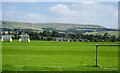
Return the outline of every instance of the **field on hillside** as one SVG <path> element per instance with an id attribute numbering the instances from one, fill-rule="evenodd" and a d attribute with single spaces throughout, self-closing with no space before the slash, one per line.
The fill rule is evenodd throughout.
<path id="1" fill-rule="evenodd" d="M 115 35 L 117 38 L 119 36 L 118 31 L 103 31 L 99 32 L 86 32 L 85 34 L 91 35 L 89 34 L 96 35 L 97 34 L 104 35 L 106 32 L 111 35 Z"/>
<path id="2" fill-rule="evenodd" d="M 113 43 L 114 42 L 107 42 L 105 43 L 101 42 L 97 43 L 89 42 L 64 42 L 46 41 L 32 41 L 29 43 L 20 43 L 17 41 L 13 41 L 12 43 L 8 42 L 3 42 L 2 45 L 2 68 L 4 72 L 4 70 L 13 71 L 112 71 L 117 70 L 118 66 L 118 47 L 113 46 L 109 47 L 110 46 L 99 47 L 99 60 L 98 62 L 100 67 L 96 68 L 95 66 L 94 68 L 95 62 L 95 44 L 117 44 L 117 42 Z"/>

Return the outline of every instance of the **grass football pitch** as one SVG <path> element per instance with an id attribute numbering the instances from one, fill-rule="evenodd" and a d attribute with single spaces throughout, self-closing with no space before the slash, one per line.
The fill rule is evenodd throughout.
<path id="1" fill-rule="evenodd" d="M 2 70 L 4 71 L 8 70 L 6 71 L 114 71 L 118 69 L 118 46 L 101 46 L 99 47 L 98 58 L 98 65 L 101 67 L 97 67 L 93 66 L 95 65 L 95 44 L 118 44 L 117 42 L 113 43 L 113 42 L 76 42 L 65 42 L 47 41 L 32 41 L 28 43 L 21 43 L 15 40 L 12 42 L 3 42 L 2 45 Z"/>

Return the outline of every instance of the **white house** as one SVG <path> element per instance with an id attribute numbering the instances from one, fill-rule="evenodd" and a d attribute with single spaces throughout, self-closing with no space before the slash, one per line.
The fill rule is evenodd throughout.
<path id="1" fill-rule="evenodd" d="M 1 40 L 3 43 L 5 41 L 12 42 L 12 36 L 10 35 L 2 35 Z"/>
<path id="2" fill-rule="evenodd" d="M 30 39 L 28 34 L 24 33 L 20 35 L 19 42 L 30 42 Z"/>

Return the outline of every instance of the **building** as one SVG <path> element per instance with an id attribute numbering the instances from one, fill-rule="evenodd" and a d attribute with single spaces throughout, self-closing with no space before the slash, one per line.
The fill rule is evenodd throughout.
<path id="1" fill-rule="evenodd" d="M 7 41 L 8 42 L 12 42 L 12 35 L 2 35 L 1 40 L 3 42 Z"/>
<path id="2" fill-rule="evenodd" d="M 51 38 L 55 41 L 63 41 L 63 38 L 61 37 L 53 37 Z"/>
<path id="3" fill-rule="evenodd" d="M 63 38 L 63 42 L 64 41 L 70 42 L 70 38 Z"/>
<path id="4" fill-rule="evenodd" d="M 23 33 L 20 35 L 19 42 L 30 42 L 30 39 L 28 34 L 24 33 Z"/>

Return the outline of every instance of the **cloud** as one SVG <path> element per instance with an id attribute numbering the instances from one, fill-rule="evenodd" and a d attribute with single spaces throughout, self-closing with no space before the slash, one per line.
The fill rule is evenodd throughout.
<path id="1" fill-rule="evenodd" d="M 90 1 L 103 2 L 118 2 L 120 0 L 3 0 L 3 2 L 75 2 L 86 1 Z"/>
<path id="2" fill-rule="evenodd" d="M 28 11 L 29 12 L 22 10 L 24 11 L 20 10 L 19 9 L 17 6 L 18 5 L 12 5 L 8 7 L 6 7 L 8 8 L 2 11 L 3 12 L 2 17 L 3 20 L 15 21 L 26 22 L 33 22 L 31 23 L 40 22 L 47 22 L 48 18 L 49 19 L 46 15 L 38 13 L 33 12 L 31 11 L 32 12 Z"/>
<path id="3" fill-rule="evenodd" d="M 68 6 L 62 4 L 58 4 L 58 5 L 50 7 L 50 11 L 55 13 L 62 14 L 67 14 L 69 10 Z"/>
<path id="4" fill-rule="evenodd" d="M 78 11 L 76 10 L 70 9 L 67 5 L 61 4 L 60 4 L 50 7 L 49 11 L 50 9 L 50 13 L 51 12 L 54 14 L 56 14 L 60 16 L 74 16 L 78 14 Z"/>
<path id="5" fill-rule="evenodd" d="M 3 11 L 3 15 L 2 13 L 3 17 L 2 16 L 3 20 L 17 21 L 26 22 L 34 22 L 32 23 L 37 22 L 42 22 L 47 21 L 47 17 L 45 15 L 37 14 L 39 13 L 27 12 L 20 11 L 12 10 L 6 10 L 8 11 Z"/>
<path id="6" fill-rule="evenodd" d="M 48 18 L 46 15 L 39 14 L 37 13 L 31 13 L 29 12 L 25 13 L 27 15 L 23 16 L 24 20 L 24 21 L 31 22 L 47 22 Z"/>
<path id="7" fill-rule="evenodd" d="M 11 6 L 10 6 L 8 10 L 17 10 L 19 8 L 17 6 L 13 5 Z"/>
<path id="8" fill-rule="evenodd" d="M 0 22 L 2 19 L 2 3 L 0 1 Z M 1 25 L 0 24 L 0 26 L 1 26 Z"/>
<path id="9" fill-rule="evenodd" d="M 85 0 L 83 1 L 79 1 L 83 4 L 95 4 L 97 3 L 93 0 Z"/>
<path id="10" fill-rule="evenodd" d="M 97 24 L 102 25 L 108 27 L 115 27 L 113 28 L 117 27 L 118 23 L 117 17 L 118 19 L 118 13 L 117 8 L 116 8 L 111 5 L 107 5 L 96 2 L 90 1 L 91 2 L 87 1 L 83 1 L 81 2 L 73 3 L 72 5 L 68 6 L 69 5 L 60 4 L 53 6 L 50 8 L 50 12 L 54 13 L 52 14 L 58 16 L 55 18 L 59 17 L 57 21 L 61 20 L 63 22 L 70 22 L 75 23 L 90 24 Z"/>
<path id="11" fill-rule="evenodd" d="M 38 2 L 42 0 L 40 0 L 5 0 L 2 2 Z"/>
<path id="12" fill-rule="evenodd" d="M 73 7 L 79 10 L 80 12 L 80 14 L 78 15 L 80 15 L 82 20 L 80 20 L 88 23 L 100 24 L 107 27 L 112 26 L 113 27 L 117 27 L 118 23 L 117 25 L 118 21 L 117 19 L 118 13 L 117 8 L 116 8 L 111 5 L 104 5 L 100 3 L 88 4 L 87 5 L 82 3 L 83 4 L 79 3 L 78 4 L 73 4 L 73 6 L 77 5 L 75 6 L 77 7 Z"/>
<path id="13" fill-rule="evenodd" d="M 47 14 L 43 13 L 43 14 L 33 12 L 34 10 L 30 12 L 20 11 L 17 6 L 12 6 L 7 10 L 3 11 L 3 19 L 6 20 L 18 21 L 31 22 L 62 22 L 71 23 L 88 24 L 97 24 L 102 25 L 106 27 L 118 27 L 118 12 L 117 7 L 115 7 L 112 5 L 108 4 L 104 4 L 92 1 L 91 2 L 81 1 L 83 2 L 78 2 L 72 3 L 68 5 L 63 3 L 58 3 L 55 5 L 48 7 L 48 9 L 46 10 L 48 10 Z"/>
<path id="14" fill-rule="evenodd" d="M 0 10 L 0 22 L 2 19 L 2 10 Z"/>

